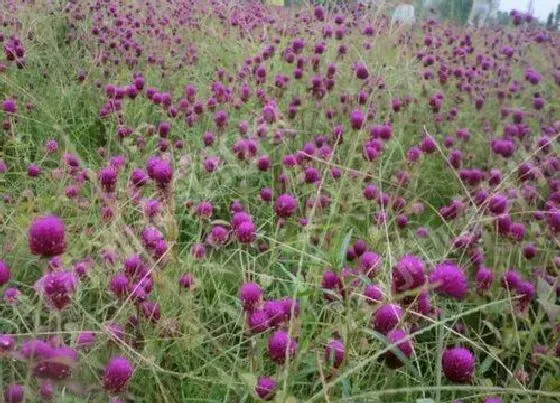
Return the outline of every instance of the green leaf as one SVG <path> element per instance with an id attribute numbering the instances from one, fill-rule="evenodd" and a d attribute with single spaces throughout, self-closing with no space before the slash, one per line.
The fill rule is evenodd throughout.
<path id="1" fill-rule="evenodd" d="M 346 235 L 343 240 L 339 253 L 339 263 L 341 267 L 343 266 L 346 258 L 346 252 L 349 246 L 350 241 L 353 233 L 353 229 L 350 229 L 350 230 Z"/>
<path id="2" fill-rule="evenodd" d="M 239 374 L 240 379 L 244 381 L 248 386 L 249 389 L 252 390 L 254 389 L 257 383 L 257 378 L 254 374 L 249 372 L 247 372 Z"/>

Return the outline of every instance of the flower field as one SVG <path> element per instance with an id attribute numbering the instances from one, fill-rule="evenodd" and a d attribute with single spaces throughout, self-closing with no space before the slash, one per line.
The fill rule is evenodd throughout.
<path id="1" fill-rule="evenodd" d="M 71 2 L 2 0 L 0 11 L 0 94 L 2 131 L 0 139 L 0 381 L 4 401 L 109 402 L 305 402 L 560 402 L 560 33 L 545 28 L 528 15 L 513 9 L 508 26 L 468 27 L 428 17 L 412 26 L 392 24 L 389 9 L 358 6 L 335 9 L 311 5 L 289 8 L 225 0 L 87 0 Z"/>

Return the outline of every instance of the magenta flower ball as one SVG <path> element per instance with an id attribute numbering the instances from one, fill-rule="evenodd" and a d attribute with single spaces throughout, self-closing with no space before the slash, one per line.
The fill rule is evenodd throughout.
<path id="1" fill-rule="evenodd" d="M 275 210 L 277 215 L 281 218 L 288 218 L 292 216 L 296 211 L 298 207 L 297 201 L 292 195 L 288 194 L 281 194 L 277 199 L 275 205 Z"/>
<path id="2" fill-rule="evenodd" d="M 239 293 L 239 297 L 243 306 L 245 310 L 249 312 L 253 310 L 260 302 L 262 298 L 263 294 L 263 290 L 258 284 L 254 283 L 244 283 L 240 288 Z"/>
<path id="3" fill-rule="evenodd" d="M 472 352 L 466 348 L 458 347 L 449 348 L 443 352 L 442 359 L 442 367 L 445 377 L 452 382 L 461 383 L 466 383 L 470 382 L 474 374 L 475 366 L 475 358 Z"/>
<path id="4" fill-rule="evenodd" d="M 377 253 L 370 251 L 366 251 L 362 253 L 360 260 L 360 269 L 363 274 L 371 278 L 375 277 L 379 272 L 381 265 L 381 257 Z M 356 251 L 356 246 L 354 246 L 354 250 Z"/>
<path id="5" fill-rule="evenodd" d="M 287 332 L 279 330 L 274 333 L 269 337 L 268 342 L 268 354 L 271 359 L 275 362 L 279 364 L 284 364 L 286 359 L 292 359 L 295 355 L 297 348 L 297 342 L 290 337 Z"/>
<path id="6" fill-rule="evenodd" d="M 84 331 L 79 333 L 76 339 L 76 344 L 77 348 L 82 349 L 88 349 L 95 345 L 96 341 L 96 333 L 87 331 Z"/>
<path id="7" fill-rule="evenodd" d="M 385 335 L 396 327 L 404 316 L 404 312 L 403 308 L 399 305 L 395 304 L 386 304 L 379 307 L 375 313 L 373 319 L 373 326 L 376 331 Z"/>
<path id="8" fill-rule="evenodd" d="M 10 269 L 8 265 L 5 261 L 1 260 L 0 261 L 0 286 L 2 286 L 8 283 L 8 282 L 11 278 L 12 274 Z"/>
<path id="9" fill-rule="evenodd" d="M 402 292 L 420 287 L 425 284 L 426 280 L 425 271 L 425 265 L 422 259 L 412 255 L 406 255 L 399 260 L 392 273 L 392 281 L 393 287 L 396 292 Z"/>
<path id="10" fill-rule="evenodd" d="M 133 365 L 128 359 L 122 356 L 113 356 L 106 366 L 103 379 L 105 389 L 109 392 L 114 393 L 118 393 L 126 389 L 129 382 L 133 375 L 134 369 Z"/>
<path id="11" fill-rule="evenodd" d="M 375 304 L 381 302 L 383 299 L 383 293 L 380 287 L 376 285 L 372 284 L 368 284 L 365 288 L 363 293 L 365 297 L 368 304 Z"/>
<path id="12" fill-rule="evenodd" d="M 183 288 L 190 289 L 194 286 L 195 282 L 194 276 L 193 275 L 189 273 L 185 273 L 180 277 L 179 281 L 179 285 Z"/>
<path id="13" fill-rule="evenodd" d="M 43 257 L 51 257 L 60 255 L 66 250 L 65 229 L 64 222 L 58 217 L 54 215 L 47 215 L 35 219 L 31 224 L 28 233 L 28 241 L 29 247 L 32 253 Z"/>
<path id="14" fill-rule="evenodd" d="M 407 359 L 413 354 L 413 345 L 411 339 L 405 340 L 408 336 L 408 333 L 403 330 L 397 329 L 391 331 L 387 334 L 388 342 L 397 346 L 393 348 L 393 350 L 388 352 L 384 354 L 385 363 L 389 368 L 394 369 L 402 367 L 404 364 L 396 353 L 394 349 L 398 349 Z"/>
<path id="15" fill-rule="evenodd" d="M 429 279 L 430 284 L 434 286 L 437 293 L 441 294 L 460 300 L 465 297 L 469 290 L 468 280 L 464 271 L 456 265 L 444 263 L 435 267 L 434 271 L 430 274 Z"/>
<path id="16" fill-rule="evenodd" d="M 3 395 L 5 403 L 19 403 L 24 401 L 24 389 L 22 385 L 16 384 L 10 384 L 5 387 Z"/>
<path id="17" fill-rule="evenodd" d="M 325 348 L 324 355 L 325 361 L 332 365 L 332 367 L 338 369 L 342 364 L 344 360 L 345 356 L 345 346 L 342 340 L 335 339 L 330 341 Z"/>
<path id="18" fill-rule="evenodd" d="M 259 398 L 266 401 L 272 400 L 275 394 L 277 386 L 277 382 L 272 378 L 262 376 L 258 378 L 255 390 L 256 393 Z"/>
<path id="19" fill-rule="evenodd" d="M 6 334 L 0 334 L 0 355 L 5 354 L 11 352 L 15 350 L 16 341 L 14 337 L 10 335 Z"/>
<path id="20" fill-rule="evenodd" d="M 247 320 L 250 331 L 254 334 L 259 333 L 266 331 L 269 327 L 269 315 L 263 310 L 258 310 L 251 312 L 248 316 Z"/>

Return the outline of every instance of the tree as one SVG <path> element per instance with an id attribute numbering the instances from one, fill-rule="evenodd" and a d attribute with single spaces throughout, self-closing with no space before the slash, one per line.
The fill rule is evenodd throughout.
<path id="1" fill-rule="evenodd" d="M 560 25 L 560 2 L 557 7 L 555 17 L 555 21 L 556 27 L 559 27 Z"/>
<path id="2" fill-rule="evenodd" d="M 510 17 L 508 12 L 499 11 L 497 15 L 497 21 L 499 25 L 507 26 L 510 22 Z"/>
<path id="3" fill-rule="evenodd" d="M 549 30 L 555 29 L 554 28 L 554 13 L 552 12 L 550 12 L 547 19 L 547 23 L 546 25 Z"/>

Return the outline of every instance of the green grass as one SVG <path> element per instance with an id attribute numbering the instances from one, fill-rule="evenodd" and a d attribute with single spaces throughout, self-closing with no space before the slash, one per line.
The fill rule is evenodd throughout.
<path id="1" fill-rule="evenodd" d="M 210 151 L 202 147 L 202 133 L 215 129 L 208 113 L 191 129 L 180 118 L 173 121 L 172 137 L 185 140 L 184 151 L 171 149 L 176 167 L 174 198 L 158 222 L 171 246 L 164 269 L 154 269 L 155 285 L 151 299 L 160 303 L 163 318 L 155 325 L 140 323 L 141 346 L 112 342 L 104 326 L 111 322 L 125 323 L 136 311 L 131 301 L 116 301 L 106 288 L 111 275 L 117 273 L 125 257 L 143 249 L 137 235 L 148 223 L 127 195 L 126 182 L 132 167 L 144 166 L 146 158 L 155 153 L 156 137 L 149 138 L 145 152 L 137 152 L 132 138 L 117 140 L 115 118 L 99 119 L 98 111 L 105 101 L 102 90 L 104 83 L 129 84 L 133 73 L 122 62 L 117 65 L 95 63 L 98 46 L 90 35 L 91 18 L 76 22 L 73 30 L 60 8 L 39 4 L 20 7 L 15 15 L 22 24 L 17 35 L 33 32 L 35 40 L 26 40 L 27 67 L 18 71 L 12 65 L 0 77 L 0 99 L 16 95 L 20 109 L 12 136 L 5 134 L 0 141 L 1 156 L 11 169 L 0 177 L 0 193 L 11 195 L 12 202 L 0 204 L 0 244 L 15 276 L 11 284 L 23 290 L 24 298 L 17 305 L 0 304 L 0 332 L 15 334 L 21 339 L 58 334 L 70 345 L 79 331 L 88 330 L 98 333 L 96 348 L 82 354 L 71 383 L 58 385 L 56 401 L 107 401 L 101 389 L 102 369 L 112 354 L 126 354 L 137 367 L 127 397 L 134 402 L 221 401 L 255 401 L 254 386 L 257 377 L 265 373 L 278 379 L 277 401 L 453 401 L 479 401 L 482 396 L 499 395 L 511 402 L 550 402 L 560 399 L 558 357 L 546 356 L 529 365 L 534 344 L 552 345 L 558 339 L 538 302 L 522 318 L 514 312 L 515 297 L 495 285 L 489 297 L 472 296 L 459 303 L 434 294 L 433 304 L 445 310 L 440 318 L 419 318 L 409 311 L 407 318 L 422 325 L 415 335 L 415 354 L 401 370 L 389 371 L 379 359 L 388 350 L 386 340 L 370 329 L 371 307 L 358 295 L 348 296 L 338 303 L 326 304 L 320 284 L 324 268 L 342 269 L 350 240 L 362 238 L 384 258 L 378 281 L 390 294 L 391 268 L 404 253 L 416 253 L 431 267 L 449 256 L 468 266 L 468 258 L 450 247 L 453 237 L 480 224 L 485 228 L 484 249 L 488 265 L 500 272 L 515 266 L 528 276 L 532 268 L 549 263 L 559 249 L 554 239 L 539 238 L 540 257 L 529 263 L 523 257 L 518 244 L 496 237 L 480 211 L 470 208 L 464 217 L 449 224 L 441 220 L 438 210 L 457 196 L 466 197 L 465 188 L 445 163 L 444 148 L 410 168 L 405 160 L 408 147 L 417 144 L 427 131 L 440 142 L 458 128 L 469 127 L 474 138 L 463 148 L 473 154 L 472 167 L 489 160 L 488 135 L 482 130 L 485 118 L 499 131 L 499 106 L 492 97 L 478 114 L 466 95 L 459 120 L 436 126 L 422 93 L 433 94 L 442 88 L 436 81 L 424 82 L 417 77 L 422 68 L 414 59 L 415 48 L 396 45 L 400 35 L 422 36 L 420 30 L 394 29 L 372 39 L 372 51 L 362 51 L 363 36 L 353 32 L 344 42 L 350 44 L 349 56 L 337 62 L 339 71 L 336 86 L 317 107 L 307 100 L 294 121 L 284 119 L 269 132 L 283 127 L 297 129 L 297 136 L 276 147 L 263 140 L 259 153 L 269 153 L 275 164 L 271 172 L 260 174 L 253 165 L 237 160 L 231 151 L 240 121 L 254 122 L 263 107 L 254 98 L 237 110 L 230 109 L 230 123 Z M 245 59 L 264 47 L 257 39 L 263 28 L 244 39 L 210 15 L 200 14 L 200 28 L 175 25 L 179 37 L 198 46 L 198 63 L 176 71 L 171 68 L 181 59 L 148 35 L 142 36 L 146 50 L 166 60 L 165 78 L 161 69 L 142 60 L 136 70 L 144 72 L 148 86 L 180 94 L 187 83 L 197 84 L 200 99 L 207 99 L 217 67 L 235 74 Z M 26 231 L 33 217 L 52 210 L 67 223 L 69 245 L 63 259 L 66 267 L 88 256 L 96 260 L 88 280 L 82 281 L 72 306 L 58 316 L 46 310 L 32 288 L 46 264 L 28 252 Z M 289 324 L 289 331 L 298 338 L 298 355 L 286 366 L 276 366 L 266 356 L 266 335 L 250 336 L 237 295 L 240 284 L 249 280 L 260 283 L 270 298 L 296 297 L 301 305 L 301 316 Z M 289 171 L 288 191 L 298 195 L 301 215 L 310 221 L 303 229 L 293 221 L 278 229 L 272 206 L 259 202 L 258 190 L 270 184 L 278 195 L 281 155 L 298 150 L 317 135 L 327 135 L 336 123 L 346 125 L 344 143 L 334 147 L 332 159 L 315 161 L 323 179 L 318 186 L 300 184 L 297 170 Z M 210 251 L 207 260 L 194 261 L 190 248 L 211 226 L 197 218 L 183 205 L 187 201 L 211 200 L 215 207 L 213 219 L 229 221 L 229 202 L 241 199 L 255 218 L 261 239 L 269 244 L 265 252 L 233 242 L 226 249 Z M 392 119 L 395 133 L 378 162 L 363 161 L 361 149 L 369 131 L 352 131 L 339 103 L 340 94 L 359 92 L 360 83 L 352 77 L 352 62 L 363 59 L 373 76 L 383 77 L 389 90 L 372 91 L 367 105 L 377 109 L 376 123 Z M 384 191 L 398 192 L 410 202 L 421 201 L 427 206 L 423 214 L 411 216 L 409 229 L 398 230 L 392 214 L 386 225 L 376 225 L 375 214 L 383 208 L 362 198 L 365 176 Z M 114 221 L 106 224 L 99 215 L 102 202 L 96 183 L 96 170 L 107 163 L 96 151 L 100 147 L 127 157 L 126 173 L 120 174 Z M 443 347 L 457 342 L 469 347 L 477 354 L 477 373 L 472 384 L 457 386 L 444 379 L 439 363 Z M 54 178 L 50 172 L 60 164 L 64 152 L 78 153 L 92 180 L 82 188 L 80 204 L 63 196 L 70 177 Z M 164 112 L 140 96 L 135 102 L 125 101 L 125 123 L 141 134 L 146 126 L 167 119 Z M 0 388 L 14 381 L 27 385 L 29 401 L 38 401 L 37 381 L 31 378 L 24 363 L 0 357 Z M 346 342 L 346 365 L 333 375 L 323 360 L 323 348 L 336 330 Z M 308 97 L 305 90 L 311 76 L 308 70 L 303 83 L 292 83 L 280 99 L 283 111 L 294 96 Z M 525 154 L 518 154 L 515 161 L 493 160 L 492 165 L 510 174 L 502 188 L 516 185 L 514 170 Z M 206 154 L 220 155 L 224 163 L 218 173 L 206 174 L 200 164 Z M 408 95 L 418 100 L 397 116 L 389 111 L 390 99 Z M 275 56 L 265 90 L 273 94 L 271 79 L 279 71 L 291 77 L 292 67 Z M 548 78 L 542 85 L 551 113 L 560 106 L 555 85 Z M 327 192 L 332 202 L 325 210 L 304 207 L 305 199 Z M 184 272 L 192 272 L 198 285 L 193 292 L 180 291 L 176 281 Z M 537 50 L 529 49 L 526 57 L 543 72 L 553 65 Z M 392 177 L 401 169 L 410 169 L 411 179 L 407 189 L 399 189 Z M 44 142 L 51 137 L 59 140 L 60 150 L 50 157 L 43 153 Z M 119 259 L 115 267 L 99 258 L 104 248 L 116 249 Z M 38 180 L 26 177 L 26 165 L 40 162 L 44 172 Z M 531 365 L 531 377 L 525 385 L 516 381 L 512 374 Z M 326 60 L 337 60 L 337 41 L 329 39 Z M 432 236 L 424 240 L 414 237 L 415 227 L 428 226 Z M 531 94 L 523 94 L 509 104 L 528 107 Z M 331 166 L 340 166 L 344 173 L 338 182 L 329 176 Z M 309 47 L 321 38 L 301 29 Z M 332 122 L 323 116 L 328 106 L 340 113 Z M 453 325 L 463 321 L 469 329 L 464 335 L 453 330 Z M 78 70 L 88 71 L 88 79 L 81 84 L 76 77 Z M 149 186 L 142 196 L 156 198 L 159 191 Z M 518 64 L 512 74 L 522 81 L 524 72 Z M 183 154 L 191 161 L 182 170 L 178 165 Z M 279 53 L 292 38 L 280 37 Z M 34 103 L 34 111 L 24 112 L 26 100 Z M 528 206 L 517 206 L 517 211 L 529 217 Z M 66 42 L 68 33 L 77 33 L 79 40 Z M 174 6 L 162 3 L 159 16 Z M 455 95 L 450 83 L 444 91 Z M 474 38 L 482 47 L 481 33 Z M 269 41 L 275 34 L 266 32 Z"/>

